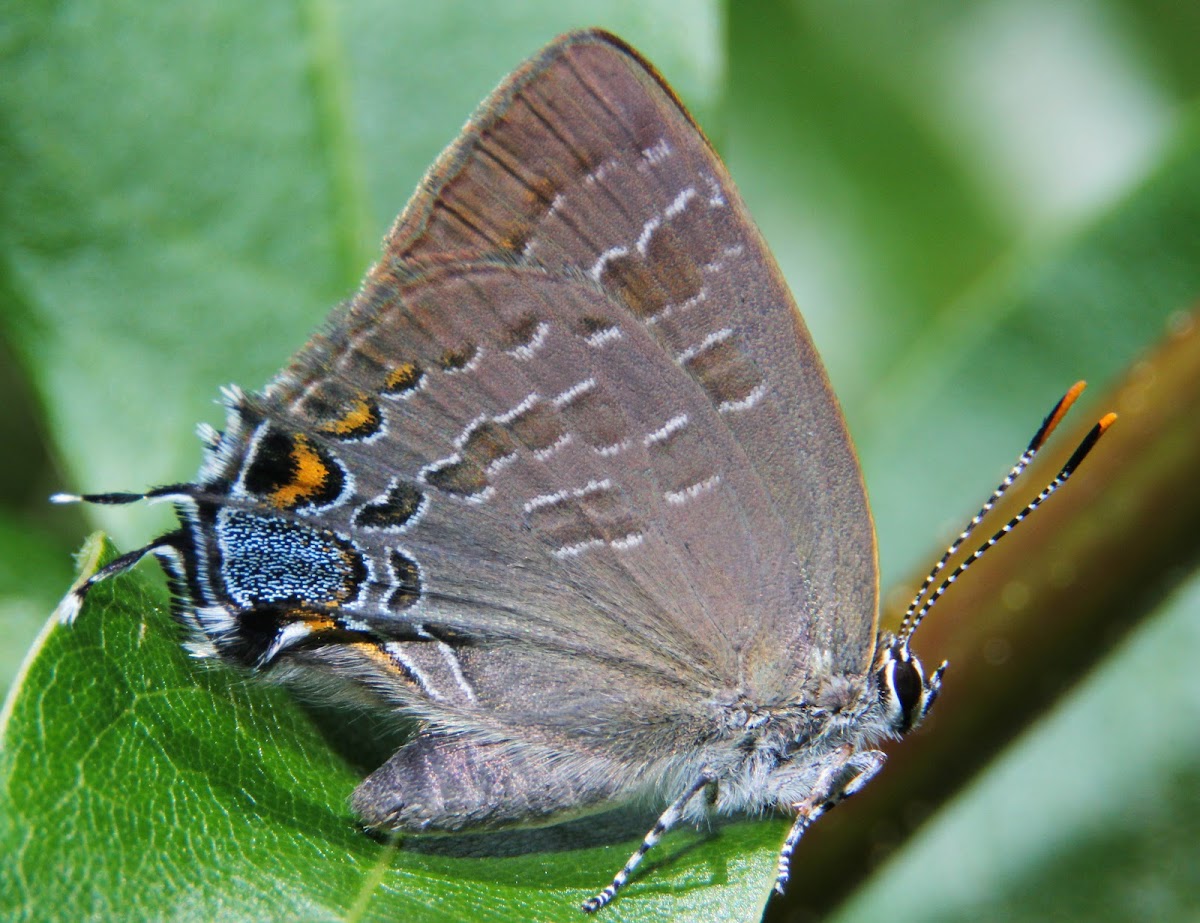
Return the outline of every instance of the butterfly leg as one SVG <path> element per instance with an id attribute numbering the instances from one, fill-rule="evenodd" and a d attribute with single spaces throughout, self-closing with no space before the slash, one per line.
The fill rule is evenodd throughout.
<path id="1" fill-rule="evenodd" d="M 663 835 L 678 823 L 683 816 L 688 803 L 713 782 L 713 777 L 706 772 L 701 774 L 700 778 L 665 810 L 645 837 L 642 843 L 616 875 L 611 883 L 600 892 L 583 903 L 582 908 L 586 913 L 593 913 L 609 903 L 639 865 L 646 853 L 657 844 Z"/>
<path id="2" fill-rule="evenodd" d="M 79 613 L 88 594 L 95 585 L 130 570 L 148 555 L 152 554 L 167 562 L 178 561 L 179 555 L 175 545 L 165 540 L 160 540 L 149 545 L 124 554 L 110 562 L 87 577 L 78 579 L 54 611 L 59 621 L 65 624 L 72 624 Z"/>
<path id="3" fill-rule="evenodd" d="M 775 890 L 782 895 L 788 880 L 792 854 L 801 837 L 818 818 L 842 801 L 861 790 L 882 767 L 886 759 L 884 752 L 872 750 L 855 752 L 848 744 L 836 751 L 829 765 L 821 772 L 808 797 L 795 805 L 796 818 L 782 847 L 779 857 Z"/>

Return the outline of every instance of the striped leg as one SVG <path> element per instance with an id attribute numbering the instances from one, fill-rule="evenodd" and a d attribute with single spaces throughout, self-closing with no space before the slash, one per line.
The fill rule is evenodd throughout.
<path id="1" fill-rule="evenodd" d="M 804 833 L 821 816 L 839 803 L 862 789 L 884 765 L 886 755 L 880 751 L 853 752 L 849 745 L 844 745 L 829 766 L 821 773 L 808 797 L 794 806 L 797 812 L 795 821 L 781 849 L 775 888 L 782 895 L 789 877 L 792 853 Z"/>
<path id="2" fill-rule="evenodd" d="M 714 780 L 706 771 L 698 780 L 664 811 L 650 831 L 646 835 L 642 843 L 616 875 L 611 883 L 598 894 L 583 902 L 582 909 L 587 913 L 593 913 L 609 903 L 639 865 L 646 853 L 658 843 L 662 836 L 679 822 L 688 803 Z"/>
<path id="3" fill-rule="evenodd" d="M 121 555 L 87 577 L 78 579 L 55 610 L 55 615 L 62 624 L 72 624 L 81 610 L 87 595 L 96 584 L 126 572 L 131 569 L 146 556 L 152 554 L 159 556 L 161 560 L 178 560 L 178 550 L 168 541 L 160 541 Z"/>

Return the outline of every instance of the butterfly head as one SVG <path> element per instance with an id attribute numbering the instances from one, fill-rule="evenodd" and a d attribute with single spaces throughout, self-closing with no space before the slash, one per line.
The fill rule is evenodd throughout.
<path id="1" fill-rule="evenodd" d="M 885 646 L 877 661 L 876 676 L 880 700 L 887 727 L 897 735 L 903 735 L 917 727 L 928 713 L 940 692 L 943 674 L 948 665 L 945 661 L 934 671 L 926 677 L 922 663 L 910 649 L 907 638 L 897 637 Z"/>
<path id="2" fill-rule="evenodd" d="M 895 636 L 886 636 L 880 643 L 876 663 L 876 679 L 886 727 L 900 736 L 918 726 L 928 713 L 940 691 L 942 676 L 948 664 L 944 662 L 928 677 L 910 647 L 911 639 L 930 611 L 964 572 L 1026 519 L 1069 478 L 1116 418 L 1115 414 L 1107 414 L 1094 425 L 1059 472 L 1039 494 L 972 553 L 964 558 L 935 588 L 936 580 L 951 559 L 1028 466 L 1085 387 L 1084 382 L 1077 382 L 1056 404 L 1013 467 L 927 575 L 909 606 Z"/>

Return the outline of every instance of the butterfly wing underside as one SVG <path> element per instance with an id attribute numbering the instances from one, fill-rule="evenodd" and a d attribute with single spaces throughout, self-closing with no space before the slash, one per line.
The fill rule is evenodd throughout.
<path id="1" fill-rule="evenodd" d="M 346 627 L 389 640 L 373 652 L 353 643 L 329 657 L 391 657 L 408 686 L 397 698 L 450 727 L 464 714 L 484 715 L 496 725 L 612 736 L 640 721 L 694 736 L 702 702 L 748 695 L 771 701 L 792 699 L 817 670 L 862 674 L 873 654 L 877 587 L 874 536 L 857 461 L 829 383 L 791 297 L 719 158 L 655 71 L 619 41 L 602 33 L 579 33 L 555 43 L 501 85 L 436 164 L 388 236 L 385 254 L 358 294 L 254 402 L 263 427 L 308 434 L 319 461 L 352 473 L 335 498 L 291 514 L 348 537 L 362 554 L 361 593 L 345 605 Z M 304 461 L 291 442 L 293 471 Z"/>

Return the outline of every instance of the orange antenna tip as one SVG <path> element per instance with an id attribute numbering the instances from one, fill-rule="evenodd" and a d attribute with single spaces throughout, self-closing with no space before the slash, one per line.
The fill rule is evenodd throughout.
<path id="1" fill-rule="evenodd" d="M 957 579 L 976 561 L 1029 516 L 1072 475 L 1103 434 L 1117 419 L 1117 413 L 1108 413 L 1093 426 L 1055 478 L 1021 511 L 956 567 L 934 591 L 928 592 L 947 562 L 995 505 L 1000 498 L 1027 467 L 1051 433 L 1085 389 L 1086 381 L 1077 382 L 1065 393 L 1046 418 L 1017 463 L 980 510 L 929 573 L 910 605 L 897 632 L 898 639 L 906 645 L 931 609 Z"/>
<path id="2" fill-rule="evenodd" d="M 1042 446 L 1082 393 L 1086 387 L 1086 381 L 1080 380 L 1075 383 L 1064 395 L 1045 419 L 1029 446 L 1030 451 L 1036 451 Z"/>
<path id="3" fill-rule="evenodd" d="M 1060 472 L 1059 479 L 1064 480 L 1070 476 L 1092 449 L 1103 434 L 1117 418 L 1116 413 L 1109 413 L 1096 423 L 1082 441 Z"/>

